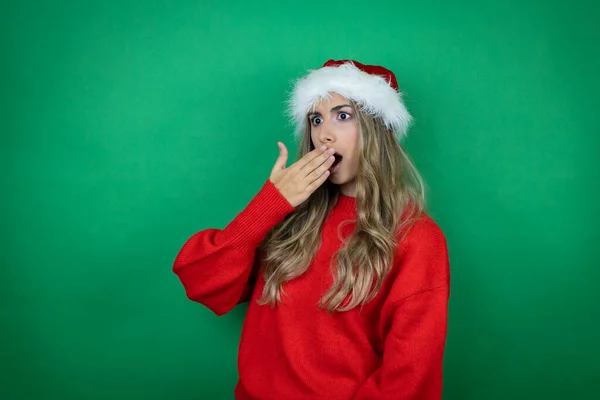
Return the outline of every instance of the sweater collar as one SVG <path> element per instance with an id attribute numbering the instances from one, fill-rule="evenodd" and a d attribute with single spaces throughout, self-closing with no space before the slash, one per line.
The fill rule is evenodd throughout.
<path id="1" fill-rule="evenodd" d="M 350 196 L 344 195 L 340 193 L 338 196 L 338 199 L 336 204 L 335 207 L 336 210 L 344 213 L 352 213 L 356 211 L 356 198 Z"/>

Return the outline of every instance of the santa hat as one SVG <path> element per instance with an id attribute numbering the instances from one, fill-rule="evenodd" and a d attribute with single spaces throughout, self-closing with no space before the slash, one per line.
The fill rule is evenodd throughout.
<path id="1" fill-rule="evenodd" d="M 330 59 L 321 68 L 311 71 L 305 76 L 296 81 L 290 98 L 288 102 L 288 111 L 296 127 L 295 135 L 299 136 L 303 132 L 307 119 L 306 115 L 311 108 L 321 100 L 328 97 L 332 93 L 337 93 L 342 96 L 357 103 L 363 111 L 382 120 L 385 126 L 393 132 L 399 140 L 405 137 L 412 119 L 403 102 L 396 78 L 393 72 L 381 66 L 365 65 L 353 60 L 334 60 Z"/>

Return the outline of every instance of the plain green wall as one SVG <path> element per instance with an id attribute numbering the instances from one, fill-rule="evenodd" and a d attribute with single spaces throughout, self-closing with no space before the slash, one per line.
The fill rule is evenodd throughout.
<path id="1" fill-rule="evenodd" d="M 259 190 L 276 158 L 278 139 L 294 147 L 283 106 L 292 79 L 330 58 L 349 58 L 387 66 L 395 71 L 416 122 L 405 144 L 429 184 L 431 213 L 447 235 L 452 263 L 452 293 L 445 373 L 445 400 L 600 399 L 600 203 L 600 106 L 598 2 L 504 0 L 485 5 L 479 1 L 307 1 L 284 5 L 279 1 L 110 1 L 23 1 L 0 5 L 2 221 L 0 289 L 0 399 L 230 399 L 236 379 L 236 354 L 245 306 L 220 319 L 187 299 L 170 266 L 184 240 L 201 228 L 224 226 Z"/>

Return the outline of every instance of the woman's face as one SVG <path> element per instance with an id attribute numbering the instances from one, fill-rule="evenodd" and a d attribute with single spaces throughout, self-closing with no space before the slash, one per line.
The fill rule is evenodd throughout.
<path id="1" fill-rule="evenodd" d="M 308 121 L 310 128 L 312 144 L 317 148 L 323 145 L 336 150 L 336 160 L 330 169 L 329 181 L 340 186 L 341 194 L 356 197 L 356 186 L 355 182 L 358 169 L 359 129 L 355 116 L 356 112 L 347 99 L 334 92 L 330 99 L 324 99 L 308 112 Z"/>

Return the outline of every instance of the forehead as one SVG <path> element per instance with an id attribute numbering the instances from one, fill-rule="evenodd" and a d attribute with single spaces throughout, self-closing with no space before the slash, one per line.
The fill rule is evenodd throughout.
<path id="1" fill-rule="evenodd" d="M 350 100 L 339 94 L 334 92 L 331 92 L 325 97 L 316 101 L 313 105 L 308 111 L 309 113 L 313 111 L 323 112 L 327 112 L 333 107 L 344 104 L 350 104 Z"/>

